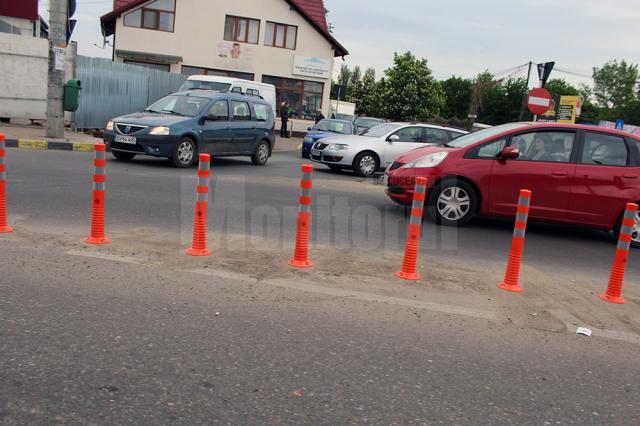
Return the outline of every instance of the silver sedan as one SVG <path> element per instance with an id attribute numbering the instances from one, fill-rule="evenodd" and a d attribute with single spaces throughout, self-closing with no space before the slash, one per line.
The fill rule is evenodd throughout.
<path id="1" fill-rule="evenodd" d="M 468 133 L 462 130 L 426 124 L 412 123 L 387 123 L 373 127 L 358 135 L 334 136 L 321 139 L 312 146 L 310 159 L 315 162 L 325 164 L 333 170 L 352 169 L 356 175 L 366 177 L 383 170 L 397 157 L 413 149 L 430 145 L 442 145 L 453 139 Z"/>

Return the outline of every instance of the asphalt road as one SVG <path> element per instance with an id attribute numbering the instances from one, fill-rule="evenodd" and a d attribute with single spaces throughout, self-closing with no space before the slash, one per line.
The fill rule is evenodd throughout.
<path id="1" fill-rule="evenodd" d="M 301 160 L 293 153 L 278 153 L 266 167 L 256 168 L 243 159 L 214 160 L 210 225 L 214 248 L 227 231 L 232 243 L 247 232 L 263 238 L 268 250 L 246 258 L 191 259 L 182 252 L 192 224 L 195 170 L 175 170 L 160 160 L 142 160 L 131 163 L 108 162 L 107 223 L 115 243 L 105 248 L 86 248 L 80 243 L 88 228 L 92 166 L 90 153 L 8 150 L 9 212 L 17 231 L 0 239 L 0 424 L 333 424 L 356 423 L 391 424 L 636 424 L 640 422 L 638 336 L 600 331 L 597 337 L 578 336 L 538 306 L 491 288 L 493 293 L 457 294 L 456 305 L 433 303 L 454 287 L 423 293 L 420 286 L 401 286 L 395 281 L 342 277 L 338 269 L 371 268 L 396 252 L 405 235 L 404 211 L 391 205 L 380 186 L 343 173 L 315 172 L 315 225 L 318 251 L 343 253 L 326 276 L 279 271 L 291 246 Z M 604 233 L 537 224 L 528 232 L 525 262 L 561 280 L 581 276 L 605 280 L 615 246 Z M 425 223 L 425 258 L 465 267 L 450 272 L 461 282 L 480 280 L 486 269 L 474 271 L 474 265 L 501 265 L 506 255 L 512 230 L 509 222 L 481 220 L 453 232 Z M 637 296 L 625 307 L 604 306 L 587 294 L 586 313 L 593 306 L 602 311 L 598 319 L 602 329 L 617 312 L 632 328 L 637 326 Z M 527 287 L 527 295 L 545 302 L 544 285 Z M 628 282 L 637 282 L 639 269 L 631 260 Z M 355 262 L 347 255 L 354 250 L 365 255 Z"/>
<path id="2" fill-rule="evenodd" d="M 0 307 L 0 424 L 354 424 L 609 424 L 637 424 L 640 418 L 637 345 L 536 330 L 525 331 L 511 325 L 377 303 L 314 294 L 143 266 L 20 247 L 16 248 L 0 241 L 2 272 Z"/>
<path id="3" fill-rule="evenodd" d="M 290 247 L 295 234 L 295 216 L 300 174 L 299 167 L 303 162 L 295 152 L 276 153 L 266 167 L 253 167 L 248 159 L 214 159 L 212 166 L 212 193 L 209 218 L 211 231 L 258 235 L 277 241 L 278 247 Z M 8 156 L 8 184 L 10 212 L 28 227 L 85 232 L 89 222 L 92 163 L 91 154 L 50 151 L 30 151 L 10 149 Z M 402 250 L 406 233 L 405 209 L 394 205 L 384 194 L 384 187 L 371 180 L 360 179 L 347 172 L 335 174 L 319 164 L 314 175 L 314 208 L 312 238 L 319 245 L 376 253 L 382 250 L 397 252 Z M 165 160 L 142 158 L 129 163 L 108 160 L 107 227 L 113 231 L 137 228 L 155 228 L 188 238 L 192 221 L 196 169 L 183 170 L 170 168 Z M 606 281 L 615 249 L 612 235 L 601 231 L 543 224 L 530 224 L 525 249 L 525 262 L 533 267 L 571 278 L 582 277 Z M 477 219 L 464 228 L 440 227 L 428 222 L 424 226 L 422 248 L 427 255 L 466 265 L 503 265 L 510 245 L 513 223 L 507 220 Z M 640 281 L 640 268 L 636 251 L 632 251 L 627 274 L 631 281 Z"/>

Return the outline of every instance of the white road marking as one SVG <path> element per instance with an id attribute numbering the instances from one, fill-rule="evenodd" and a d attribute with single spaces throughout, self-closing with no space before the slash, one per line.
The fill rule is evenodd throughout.
<path id="1" fill-rule="evenodd" d="M 79 256 L 111 261 L 115 262 L 119 262 L 133 264 L 141 264 L 141 260 L 133 257 L 117 255 L 112 254 L 95 252 L 85 251 L 77 251 L 74 250 L 65 252 L 65 254 L 76 256 Z"/>
<path id="2" fill-rule="evenodd" d="M 584 322 L 565 311 L 559 310 L 553 310 L 549 312 L 563 323 L 567 329 L 567 333 L 575 334 L 579 327 L 584 327 L 592 330 L 592 336 L 600 337 L 615 340 L 624 341 L 629 343 L 640 344 L 640 335 L 632 333 L 609 330 L 604 330 L 592 327 L 588 325 L 584 324 Z"/>

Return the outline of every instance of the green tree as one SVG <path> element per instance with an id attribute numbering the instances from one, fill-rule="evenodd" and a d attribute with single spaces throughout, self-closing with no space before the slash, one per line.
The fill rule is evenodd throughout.
<path id="1" fill-rule="evenodd" d="M 580 94 L 579 90 L 575 87 L 570 84 L 563 79 L 551 79 L 546 83 L 545 87 L 554 97 L 554 98 L 565 95 L 568 96 L 575 96 Z"/>
<path id="2" fill-rule="evenodd" d="M 438 114 L 444 103 L 444 96 L 440 86 L 433 76 L 431 71 L 427 65 L 426 59 L 417 59 L 410 51 L 403 54 L 394 53 L 394 65 L 385 71 L 386 78 L 381 80 L 379 95 L 384 94 L 386 105 L 387 118 L 398 120 L 426 120 Z"/>
<path id="3" fill-rule="evenodd" d="M 440 113 L 441 116 L 445 118 L 451 118 L 466 119 L 469 112 L 469 105 L 471 98 L 473 82 L 469 79 L 453 76 L 443 81 L 442 80 L 441 85 L 445 99 L 445 103 Z"/>
<path id="4" fill-rule="evenodd" d="M 375 78 L 375 70 L 372 68 L 367 68 L 362 79 L 361 92 L 359 100 L 356 104 L 356 113 L 360 115 L 374 116 L 376 112 L 376 103 L 375 95 L 376 97 L 377 84 Z"/>
<path id="5" fill-rule="evenodd" d="M 638 79 L 638 66 L 634 64 L 629 64 L 624 60 L 618 63 L 616 60 L 605 63 L 601 68 L 593 67 L 594 88 L 593 93 L 598 106 L 612 110 L 616 112 L 623 109 L 632 101 L 636 98 Z"/>

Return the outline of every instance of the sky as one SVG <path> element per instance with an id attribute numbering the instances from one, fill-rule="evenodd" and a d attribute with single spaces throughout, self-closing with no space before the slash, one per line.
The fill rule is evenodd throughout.
<path id="1" fill-rule="evenodd" d="M 639 0 L 400 0 L 324 0 L 329 13 L 328 20 L 334 27 L 333 35 L 351 52 L 343 62 L 350 66 L 371 67 L 376 69 L 377 77 L 381 77 L 384 70 L 392 65 L 394 52 L 412 51 L 418 57 L 426 59 L 436 78 L 445 79 L 452 75 L 472 77 L 485 70 L 504 76 L 512 75 L 509 70 L 532 61 L 537 62 L 555 61 L 557 69 L 550 78 L 563 78 L 572 83 L 591 83 L 592 67 L 599 66 L 613 59 L 624 59 L 632 63 L 640 63 L 640 13 Z M 88 56 L 111 57 L 111 48 L 102 49 L 99 17 L 112 9 L 113 0 L 78 0 L 77 23 L 72 39 L 78 42 L 79 53 Z M 41 14 L 46 17 L 49 0 L 40 0 Z M 526 67 L 514 71 L 514 76 L 526 76 Z M 336 59 L 336 73 L 343 61 L 340 57 Z"/>

